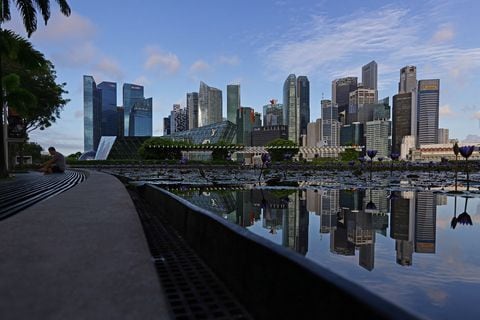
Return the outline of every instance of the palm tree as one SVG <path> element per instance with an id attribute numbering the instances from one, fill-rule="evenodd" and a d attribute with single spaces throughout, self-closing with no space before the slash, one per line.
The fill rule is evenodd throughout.
<path id="1" fill-rule="evenodd" d="M 12 2 L 18 9 L 22 17 L 25 28 L 29 37 L 37 28 L 37 8 L 42 16 L 46 25 L 50 17 L 50 0 L 0 0 L 0 52 L 5 52 L 4 40 L 2 36 L 2 23 L 11 19 L 10 6 Z M 0 177 L 5 177 L 8 175 L 7 168 L 7 163 L 5 157 L 6 152 L 5 147 L 3 125 L 4 97 L 2 64 L 1 55 L 0 56 Z M 66 0 L 56 0 L 60 8 L 63 15 L 70 16 L 71 10 Z"/>

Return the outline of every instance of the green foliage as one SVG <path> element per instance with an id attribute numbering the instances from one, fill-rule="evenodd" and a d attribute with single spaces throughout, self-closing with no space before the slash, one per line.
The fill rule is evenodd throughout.
<path id="1" fill-rule="evenodd" d="M 143 159 L 157 159 L 161 160 L 166 159 L 175 159 L 177 160 L 181 158 L 181 153 L 182 147 L 185 147 L 193 145 L 191 143 L 182 141 L 175 141 L 168 139 L 160 137 L 152 137 L 144 142 L 138 151 L 140 155 Z"/>
<path id="2" fill-rule="evenodd" d="M 294 155 L 299 151 L 298 145 L 292 141 L 279 138 L 271 142 L 266 145 L 266 148 L 270 154 L 273 161 L 283 161 L 286 155 L 288 154 L 293 156 Z M 268 148 L 270 147 L 283 147 L 282 149 Z"/>
<path id="3" fill-rule="evenodd" d="M 74 153 L 67 156 L 68 159 L 76 160 L 77 159 L 82 155 L 82 152 L 79 151 L 79 152 Z"/>
<path id="4" fill-rule="evenodd" d="M 3 30 L 1 33 L 1 45 L 2 49 L 1 54 L 2 82 L 2 86 L 5 90 L 5 98 L 9 108 L 11 108 L 23 118 L 26 123 L 26 130 L 31 131 L 38 128 L 42 130 L 48 127 L 60 117 L 60 112 L 69 100 L 61 96 L 69 92 L 64 90 L 65 83 L 59 84 L 56 83 L 56 72 L 52 63 L 44 57 L 42 53 L 34 49 L 30 42 L 9 30 Z"/>
<path id="5" fill-rule="evenodd" d="M 349 148 L 339 154 L 341 161 L 347 161 L 345 162 L 351 161 L 355 161 L 359 158 L 360 154 L 360 152 L 355 150 L 354 148 Z"/>
<path id="6" fill-rule="evenodd" d="M 29 142 L 31 143 L 25 143 L 23 146 L 23 155 L 27 156 L 28 155 L 32 156 L 32 161 L 35 162 L 40 161 L 41 159 L 41 151 L 43 151 L 43 148 L 38 144 L 34 142 Z"/>

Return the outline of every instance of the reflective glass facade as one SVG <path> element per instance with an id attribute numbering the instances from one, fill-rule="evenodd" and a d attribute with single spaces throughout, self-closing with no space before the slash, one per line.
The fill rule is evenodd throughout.
<path id="1" fill-rule="evenodd" d="M 91 76 L 84 75 L 83 78 L 84 112 L 84 151 L 96 150 L 101 136 L 101 90 L 97 89 L 97 87 L 94 78 Z"/>
<path id="2" fill-rule="evenodd" d="M 439 93 L 440 79 L 433 79 L 429 80 L 418 80 L 418 102 L 417 106 L 418 118 L 418 144 L 434 144 L 438 143 L 439 112 Z"/>
<path id="3" fill-rule="evenodd" d="M 188 124 L 187 129 L 190 129 L 197 128 L 199 123 L 199 108 L 198 101 L 199 97 L 197 92 L 190 92 L 192 93 L 187 93 L 187 108 Z"/>
<path id="4" fill-rule="evenodd" d="M 403 137 L 413 135 L 412 128 L 412 92 L 398 94 L 393 97 L 393 106 L 392 129 L 392 152 L 400 154 L 401 150 L 401 146 Z"/>
<path id="5" fill-rule="evenodd" d="M 283 115 L 283 104 L 279 104 L 275 102 L 275 103 L 263 106 L 263 125 L 266 126 L 271 126 L 282 125 L 284 124 Z"/>
<path id="6" fill-rule="evenodd" d="M 101 90 L 101 103 L 102 115 L 101 136 L 116 136 L 118 132 L 117 113 L 117 87 L 116 83 L 112 82 L 102 82 L 96 87 Z"/>
<path id="7" fill-rule="evenodd" d="M 152 136 L 152 98 L 148 98 L 136 102 L 133 106 L 130 112 L 129 127 L 129 136 Z"/>
<path id="8" fill-rule="evenodd" d="M 236 124 L 237 110 L 237 109 L 241 107 L 240 92 L 240 85 L 235 85 L 231 84 L 233 85 L 227 85 L 227 120 L 232 122 Z"/>
<path id="9" fill-rule="evenodd" d="M 255 122 L 255 113 L 253 109 L 248 107 L 242 107 L 237 110 L 237 117 L 236 121 L 237 125 L 237 143 L 247 146 L 251 146 L 251 135 Z"/>
<path id="10" fill-rule="evenodd" d="M 297 96 L 299 105 L 300 117 L 300 134 L 306 135 L 307 131 L 307 126 L 310 121 L 310 90 L 309 81 L 306 76 L 299 76 L 297 79 Z"/>
<path id="11" fill-rule="evenodd" d="M 123 96 L 124 118 L 124 136 L 128 136 L 130 131 L 129 126 L 130 113 L 135 103 L 144 99 L 144 87 L 139 85 L 125 83 L 123 86 Z"/>
<path id="12" fill-rule="evenodd" d="M 194 144 L 208 144 L 206 143 L 214 144 L 220 142 L 224 142 L 228 144 L 233 144 L 236 133 L 236 125 L 231 122 L 229 120 L 216 123 L 186 131 L 173 133 L 169 135 L 163 136 L 166 138 L 174 139 L 172 140 L 186 141 L 190 142 Z"/>
<path id="13" fill-rule="evenodd" d="M 199 105 L 199 122 L 198 126 L 200 127 L 220 122 L 222 121 L 222 91 L 216 88 L 210 87 L 201 81 L 200 86 L 198 101 Z"/>

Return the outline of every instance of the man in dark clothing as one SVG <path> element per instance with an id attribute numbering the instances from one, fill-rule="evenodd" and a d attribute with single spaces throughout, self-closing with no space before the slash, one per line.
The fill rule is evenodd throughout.
<path id="1" fill-rule="evenodd" d="M 56 151 L 54 147 L 50 147 L 48 150 L 52 158 L 44 163 L 41 168 L 40 171 L 42 171 L 46 174 L 55 173 L 63 173 L 65 170 L 65 160 L 64 156 L 60 153 Z"/>

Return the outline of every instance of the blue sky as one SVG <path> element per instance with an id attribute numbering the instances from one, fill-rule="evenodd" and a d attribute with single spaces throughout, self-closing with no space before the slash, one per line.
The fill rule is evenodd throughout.
<path id="1" fill-rule="evenodd" d="M 67 154 L 83 150 L 83 107 L 82 78 L 84 74 L 93 75 L 96 81 L 117 81 L 119 89 L 124 82 L 144 84 L 146 97 L 154 97 L 154 135 L 162 135 L 162 117 L 168 115 L 174 103 L 185 105 L 186 92 L 198 91 L 200 80 L 224 91 L 224 116 L 226 116 L 226 84 L 241 83 L 241 104 L 262 112 L 262 106 L 273 98 L 281 100 L 284 79 L 291 73 L 309 76 L 311 92 L 311 122 L 320 117 L 320 99 L 331 97 L 331 80 L 345 76 L 361 76 L 361 66 L 373 60 L 377 61 L 379 74 L 379 97 L 393 96 L 397 90 L 400 67 L 407 65 L 417 65 L 417 79 L 441 78 L 440 111 L 440 127 L 450 128 L 450 137 L 463 140 L 469 135 L 475 135 L 480 142 L 480 103 L 477 98 L 480 85 L 480 24 L 477 15 L 480 10 L 480 1 L 473 0 L 399 1 L 313 1 L 307 0 L 181 1 L 140 1 L 136 2 L 69 0 L 73 15 L 66 18 L 57 13 L 58 8 L 52 0 L 52 17 L 46 27 L 41 24 L 31 39 L 37 49 L 43 52 L 55 64 L 59 82 L 66 82 L 70 102 L 65 108 L 56 124 L 44 131 L 31 132 L 31 141 L 38 142 L 45 148 L 52 145 Z M 23 34 L 23 28 L 16 15 L 4 26 Z M 118 93 L 118 104 L 122 102 L 120 89 Z"/>

